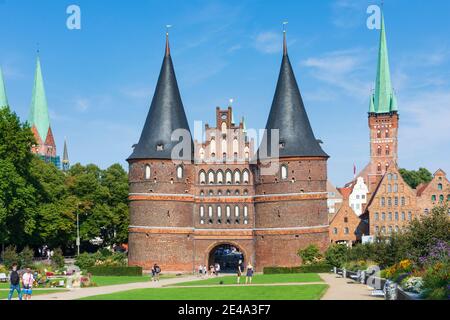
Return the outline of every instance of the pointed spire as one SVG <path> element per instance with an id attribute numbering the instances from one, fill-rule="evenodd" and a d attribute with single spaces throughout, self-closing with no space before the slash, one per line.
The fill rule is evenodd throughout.
<path id="1" fill-rule="evenodd" d="M 267 131 L 268 152 L 268 156 L 272 157 L 271 146 L 271 129 L 279 129 L 279 147 L 279 157 L 329 157 L 322 149 L 315 137 L 310 124 L 290 61 L 286 50 L 283 54 L 282 63 L 274 98 L 266 127 Z"/>
<path id="2" fill-rule="evenodd" d="M 30 125 L 35 127 L 42 141 L 46 141 L 47 135 L 49 131 L 50 125 L 50 121 L 49 117 L 48 108 L 43 79 L 40 60 L 38 55 L 36 64 L 36 68 L 32 98 L 29 120 Z"/>
<path id="3" fill-rule="evenodd" d="M 283 22 L 283 55 L 286 56 L 288 55 L 287 47 L 286 30 L 286 25 L 289 23 L 287 22 Z"/>
<path id="4" fill-rule="evenodd" d="M 172 141 L 172 133 L 178 129 L 183 129 L 190 133 L 189 127 L 178 86 L 173 64 L 168 45 L 168 32 L 166 32 L 166 43 L 165 54 L 153 99 L 150 108 L 139 142 L 134 148 L 134 151 L 128 160 L 143 159 L 172 159 L 172 149 L 180 142 L 176 141 Z M 175 155 L 180 160 L 184 160 L 192 156 L 192 154 Z M 193 145 L 191 137 L 191 148 L 193 153 Z"/>
<path id="5" fill-rule="evenodd" d="M 380 40 L 378 56 L 378 60 L 377 75 L 375 87 L 375 92 L 373 96 L 374 110 L 370 110 L 371 113 L 387 113 L 394 112 L 398 111 L 397 103 L 396 101 L 395 94 L 392 87 L 390 71 L 388 52 L 385 26 L 384 15 L 385 14 L 381 13 L 381 23 Z"/>
<path id="6" fill-rule="evenodd" d="M 2 70 L 0 67 L 0 109 L 5 107 L 9 106 L 6 93 L 6 90 L 3 78 Z"/>
<path id="7" fill-rule="evenodd" d="M 247 133 L 247 129 L 246 122 L 244 117 L 242 117 L 243 128 L 243 132 L 246 133 Z"/>
<path id="8" fill-rule="evenodd" d="M 171 25 L 167 25 L 166 28 L 166 48 L 165 53 L 166 57 L 170 56 L 170 51 L 169 34 L 169 28 L 171 28 Z"/>
<path id="9" fill-rule="evenodd" d="M 62 168 L 64 172 L 68 171 L 70 167 L 70 163 L 68 153 L 67 143 L 67 139 L 65 137 L 64 142 L 64 149 L 63 153 Z"/>

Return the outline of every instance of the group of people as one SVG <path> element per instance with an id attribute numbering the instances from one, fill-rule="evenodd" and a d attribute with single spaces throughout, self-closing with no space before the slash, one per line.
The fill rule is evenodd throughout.
<path id="1" fill-rule="evenodd" d="M 10 291 L 8 296 L 8 300 L 11 300 L 15 291 L 18 293 L 19 300 L 31 300 L 33 286 L 35 279 L 32 273 L 30 268 L 25 269 L 25 271 L 21 276 L 17 268 L 17 264 L 13 264 L 12 269 L 10 275 Z"/>
<path id="2" fill-rule="evenodd" d="M 213 264 L 215 265 L 210 265 L 209 270 L 209 275 L 212 276 L 219 276 L 220 270 L 220 264 L 218 263 Z M 200 277 L 204 277 L 208 275 L 208 269 L 206 265 L 199 265 L 198 270 L 198 274 Z"/>
<path id="3" fill-rule="evenodd" d="M 156 282 L 159 281 L 161 270 L 161 269 L 158 264 L 155 263 L 151 270 L 152 278 L 152 280 Z"/>
<path id="4" fill-rule="evenodd" d="M 250 262 L 247 264 L 246 268 L 244 268 L 244 264 L 242 260 L 239 260 L 239 262 L 237 268 L 237 283 L 240 284 L 241 278 L 245 270 L 246 281 L 245 279 L 245 284 L 251 284 L 252 282 L 253 277 L 254 273 L 254 268 Z M 220 270 L 220 264 L 218 263 L 214 263 L 216 264 L 210 266 L 209 269 L 209 276 L 219 276 Z M 204 277 L 208 276 L 208 269 L 206 265 L 199 265 L 198 268 L 198 273 L 199 277 Z"/>

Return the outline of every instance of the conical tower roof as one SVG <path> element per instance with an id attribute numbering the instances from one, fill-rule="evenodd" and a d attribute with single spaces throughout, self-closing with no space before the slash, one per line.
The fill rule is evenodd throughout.
<path id="1" fill-rule="evenodd" d="M 9 106 L 7 98 L 5 85 L 4 83 L 3 76 L 1 68 L 0 69 L 0 109 L 5 107 Z"/>
<path id="2" fill-rule="evenodd" d="M 266 127 L 267 132 L 268 156 L 273 156 L 271 150 L 271 129 L 278 129 L 280 141 L 279 157 L 329 157 L 322 149 L 319 143 L 315 137 L 308 118 L 293 70 L 290 61 L 287 50 L 286 35 L 284 31 L 283 52 L 283 57 L 277 85 L 270 113 Z M 264 158 L 264 155 L 259 156 Z"/>
<path id="3" fill-rule="evenodd" d="M 30 125 L 35 127 L 42 141 L 46 141 L 47 135 L 49 131 L 50 126 L 50 122 L 48 108 L 43 79 L 41 67 L 40 58 L 37 58 L 36 68 L 33 91 L 32 95 L 32 99 L 30 111 L 29 120 Z"/>
<path id="4" fill-rule="evenodd" d="M 375 87 L 375 92 L 372 97 L 371 106 L 369 113 L 375 113 L 380 114 L 385 113 L 398 112 L 398 106 L 394 91 L 392 87 L 388 52 L 386 36 L 384 16 L 382 12 L 381 19 L 381 23 L 380 40 L 378 58 L 377 75 Z"/>
<path id="5" fill-rule="evenodd" d="M 176 158 L 180 159 L 184 159 L 192 155 L 193 149 L 193 145 L 189 127 L 178 86 L 170 51 L 168 32 L 166 38 L 166 50 L 155 92 L 145 124 L 138 144 L 134 147 L 134 151 L 128 160 L 141 159 L 172 159 L 172 149 L 180 142 L 171 140 L 172 132 L 178 129 L 185 129 L 189 133 L 191 141 L 191 155 L 177 155 Z"/>
<path id="6" fill-rule="evenodd" d="M 69 163 L 68 149 L 67 146 L 67 141 L 65 138 L 64 142 L 63 159 L 63 163 Z"/>

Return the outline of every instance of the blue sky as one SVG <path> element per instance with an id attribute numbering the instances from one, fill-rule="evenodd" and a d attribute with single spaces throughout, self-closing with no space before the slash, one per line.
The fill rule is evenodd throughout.
<path id="1" fill-rule="evenodd" d="M 375 80 L 377 51 L 379 35 L 377 30 L 368 30 L 366 7 L 379 2 L 362 0 L 298 1 L 229 1 L 59 0 L 0 0 L 1 41 L 0 64 L 3 70 L 11 108 L 24 120 L 28 117 L 34 73 L 37 43 L 39 45 L 52 126 L 60 154 L 65 135 L 68 141 L 71 162 L 94 163 L 106 167 L 116 162 L 126 165 L 125 159 L 132 153 L 131 146 L 138 141 L 152 97 L 163 57 L 165 25 L 172 24 L 171 35 L 172 54 L 184 104 L 192 129 L 194 120 L 214 121 L 216 105 L 225 107 L 230 97 L 235 99 L 234 107 L 236 118 L 246 116 L 248 128 L 264 128 L 273 97 L 281 59 L 282 21 L 288 20 L 289 53 L 316 137 L 324 141 L 323 147 L 331 157 L 329 161 L 329 175 L 334 184 L 341 185 L 352 178 L 353 162 L 360 170 L 367 163 L 369 151 L 367 120 L 370 93 Z M 446 0 L 385 0 L 385 16 L 393 84 L 398 96 L 400 115 L 399 165 L 413 170 L 423 165 L 433 171 L 441 168 L 450 173 L 450 21 L 448 17 L 450 2 Z M 72 4 L 80 5 L 82 15 L 82 30 L 67 30 L 66 25 L 66 8 Z"/>

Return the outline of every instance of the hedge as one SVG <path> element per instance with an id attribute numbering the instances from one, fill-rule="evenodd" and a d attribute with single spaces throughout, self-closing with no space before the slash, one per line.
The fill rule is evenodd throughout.
<path id="1" fill-rule="evenodd" d="M 263 269 L 263 273 L 266 274 L 278 274 L 299 273 L 322 273 L 329 272 L 334 268 L 330 265 L 326 264 L 322 264 L 318 265 L 306 265 L 295 267 L 266 267 Z"/>
<path id="2" fill-rule="evenodd" d="M 131 267 L 115 267 L 99 266 L 95 266 L 93 267 L 89 267 L 87 271 L 93 275 L 98 276 L 142 276 L 143 272 L 142 267 L 135 266 Z"/>

